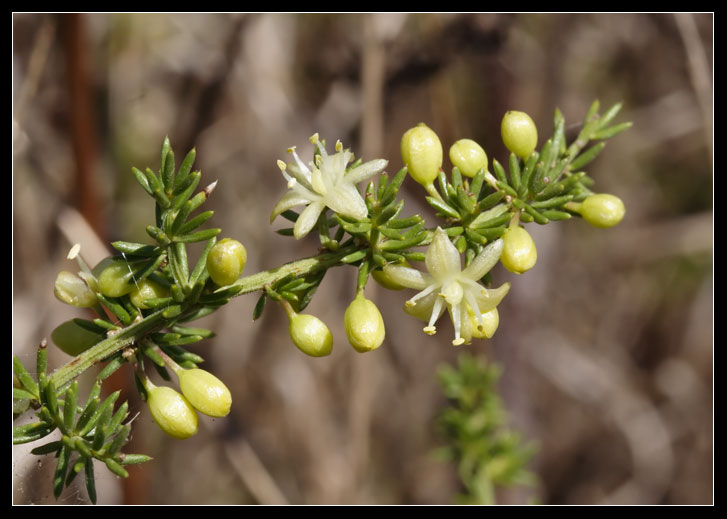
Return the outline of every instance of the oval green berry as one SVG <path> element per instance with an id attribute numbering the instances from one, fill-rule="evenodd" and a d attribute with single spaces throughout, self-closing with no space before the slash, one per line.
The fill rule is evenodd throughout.
<path id="1" fill-rule="evenodd" d="M 617 225 L 623 218 L 625 214 L 625 207 L 621 199 L 611 194 L 596 194 L 588 197 L 583 201 L 580 207 L 580 213 L 587 222 L 595 227 L 606 228 Z"/>
<path id="2" fill-rule="evenodd" d="M 145 309 L 150 308 L 146 305 L 145 301 L 149 299 L 154 299 L 166 297 L 170 296 L 170 290 L 160 284 L 148 279 L 142 279 L 132 289 L 129 296 L 133 304 L 140 309 Z"/>
<path id="3" fill-rule="evenodd" d="M 112 261 L 109 265 L 102 270 L 98 277 L 98 289 L 104 296 L 111 297 L 120 297 L 129 293 L 134 289 L 134 284 L 130 282 L 133 276 L 129 266 L 125 261 Z"/>
<path id="4" fill-rule="evenodd" d="M 475 176 L 481 168 L 487 172 L 488 159 L 484 149 L 476 142 L 470 139 L 461 139 L 456 142 L 450 147 L 449 154 L 450 160 L 454 166 L 458 168 L 462 174 L 471 178 Z"/>
<path id="5" fill-rule="evenodd" d="M 534 241 L 527 231 L 523 228 L 518 226 L 506 230 L 502 237 L 504 245 L 500 260 L 505 268 L 509 271 L 516 274 L 521 274 L 531 269 L 536 264 L 537 258 L 537 250 Z"/>
<path id="6" fill-rule="evenodd" d="M 351 303 L 346 310 L 344 317 L 345 330 L 350 343 L 356 351 L 362 353 L 375 350 L 382 344 L 385 336 L 385 327 L 383 319 L 380 312 L 374 302 L 365 298 L 362 290 Z"/>
<path id="7" fill-rule="evenodd" d="M 315 357 L 320 357 L 329 355 L 332 350 L 333 340 L 331 332 L 325 324 L 315 316 L 307 314 L 294 314 L 290 317 L 289 328 L 289 333 L 292 340 L 296 346 L 305 354 Z"/>
<path id="8" fill-rule="evenodd" d="M 229 414 L 231 406 L 231 394 L 228 388 L 217 377 L 205 370 L 194 368 L 195 369 L 182 370 L 177 373 L 179 380 L 180 388 L 183 394 L 194 408 L 203 413 L 209 416 L 216 417 L 223 417 Z"/>
<path id="9" fill-rule="evenodd" d="M 51 338 L 58 348 L 69 355 L 76 356 L 93 346 L 105 338 L 104 336 L 83 328 L 72 321 L 67 321 L 55 328 L 51 334 Z"/>
<path id="10" fill-rule="evenodd" d="M 244 269 L 247 258 L 246 250 L 240 242 L 229 238 L 225 238 L 216 244 L 208 254 L 206 266 L 209 273 L 214 283 L 220 286 L 227 286 L 237 281 Z"/>
<path id="11" fill-rule="evenodd" d="M 501 135 L 504 143 L 507 148 L 518 156 L 525 159 L 534 151 L 537 145 L 537 129 L 535 124 L 528 114 L 518 111 L 508 111 L 503 118 L 501 125 Z"/>
<path id="12" fill-rule="evenodd" d="M 404 133 L 401 143 L 401 152 L 403 161 L 410 175 L 415 181 L 424 186 L 431 185 L 437 177 L 442 166 L 443 158 L 443 151 L 441 143 L 436 133 L 424 124 L 420 124 Z"/>
<path id="13" fill-rule="evenodd" d="M 173 389 L 165 386 L 153 386 L 148 392 L 147 405 L 154 420 L 163 431 L 170 436 L 179 439 L 186 439 L 196 434 L 198 429 L 198 417 L 193 407 L 185 397 Z"/>

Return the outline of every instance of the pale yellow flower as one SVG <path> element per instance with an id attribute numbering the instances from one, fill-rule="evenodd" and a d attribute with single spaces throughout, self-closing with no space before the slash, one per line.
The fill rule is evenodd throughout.
<path id="1" fill-rule="evenodd" d="M 293 147 L 289 150 L 295 159 L 294 163 L 287 164 L 278 160 L 278 165 L 288 183 L 289 190 L 274 207 L 271 216 L 271 223 L 279 215 L 285 211 L 299 205 L 307 205 L 298 218 L 294 227 L 294 237 L 299 239 L 307 235 L 314 227 L 320 215 L 327 207 L 341 215 L 360 220 L 368 216 L 367 207 L 356 185 L 381 172 L 389 162 L 383 159 L 371 160 L 346 172 L 347 165 L 353 158 L 353 154 L 348 150 L 344 150 L 339 140 L 336 144 L 336 153 L 329 156 L 315 134 L 310 141 L 317 146 L 319 153 L 315 163 L 304 164 Z"/>
<path id="2" fill-rule="evenodd" d="M 498 261 L 503 249 L 503 241 L 500 239 L 486 246 L 478 256 L 462 271 L 460 255 L 445 232 L 441 228 L 437 228 L 425 258 L 428 274 L 412 268 L 395 265 L 386 265 L 383 270 L 397 284 L 421 291 L 405 303 L 405 311 L 411 315 L 427 322 L 424 332 L 431 335 L 436 333 L 435 324 L 446 308 L 449 312 L 455 331 L 454 345 L 469 343 L 474 333 L 471 323 L 475 321 L 477 329 L 485 329 L 485 323 L 481 315 L 495 308 L 509 291 L 510 284 L 506 283 L 495 289 L 488 289 L 478 282 Z"/>

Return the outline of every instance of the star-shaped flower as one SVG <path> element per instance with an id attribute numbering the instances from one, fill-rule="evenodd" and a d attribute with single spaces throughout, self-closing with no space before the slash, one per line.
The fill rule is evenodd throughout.
<path id="1" fill-rule="evenodd" d="M 294 227 L 294 237 L 299 239 L 307 235 L 315 225 L 320 215 L 327 207 L 339 214 L 360 220 L 368 216 L 367 207 L 356 185 L 383 171 L 389 162 L 383 159 L 371 160 L 346 172 L 347 165 L 353 158 L 353 154 L 348 150 L 344 150 L 340 140 L 336 144 L 336 153 L 329 156 L 315 133 L 310 139 L 317 147 L 320 154 L 316 156 L 316 162 L 306 166 L 299 157 L 294 148 L 288 149 L 295 159 L 295 163 L 287 164 L 279 160 L 278 165 L 288 183 L 289 190 L 274 207 L 271 216 L 271 223 L 279 215 L 285 211 L 299 205 L 307 205 L 298 218 Z"/>
<path id="2" fill-rule="evenodd" d="M 483 249 L 463 271 L 460 256 L 444 230 L 438 227 L 424 259 L 429 274 L 422 273 L 418 270 L 403 266 L 387 265 L 383 269 L 397 284 L 421 291 L 405 303 L 405 312 L 428 323 L 423 332 L 431 335 L 437 332 L 434 325 L 446 308 L 449 312 L 455 329 L 454 345 L 469 343 L 474 333 L 473 325 L 480 329 L 485 327 L 482 314 L 496 307 L 508 292 L 510 286 L 508 282 L 496 289 L 487 289 L 478 282 L 498 261 L 503 249 L 503 241 L 499 239 Z"/>

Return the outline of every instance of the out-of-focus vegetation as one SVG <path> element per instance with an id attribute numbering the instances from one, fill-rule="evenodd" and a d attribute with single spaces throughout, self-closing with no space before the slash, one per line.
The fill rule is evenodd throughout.
<path id="1" fill-rule="evenodd" d="M 341 140 L 363 159 L 388 158 L 390 172 L 400 168 L 399 144 L 403 131 L 422 121 L 436 131 L 446 149 L 458 138 L 476 139 L 493 159 L 507 157 L 499 136 L 501 116 L 510 108 L 527 112 L 547 136 L 556 105 L 569 121 L 580 121 L 594 97 L 606 105 L 624 101 L 623 118 L 635 124 L 587 168 L 599 191 L 617 194 L 627 205 L 626 219 L 616 228 L 598 232 L 578 219 L 544 227 L 529 225 L 538 248 L 538 265 L 519 279 L 500 307 L 500 328 L 492 340 L 472 344 L 469 350 L 503 365 L 499 386 L 514 427 L 540 448 L 529 468 L 539 476 L 540 503 L 712 503 L 713 497 L 713 259 L 712 14 L 584 14 L 574 15 L 424 14 L 334 15 L 312 14 L 109 14 L 77 15 L 15 14 L 13 20 L 14 351 L 25 361 L 57 324 L 75 315 L 51 295 L 56 273 L 72 267 L 64 258 L 71 243 L 80 242 L 90 263 L 106 255 L 103 244 L 113 240 L 148 241 L 143 229 L 154 213 L 130 173 L 131 165 L 157 167 L 159 145 L 167 133 L 181 155 L 194 146 L 205 178 L 220 182 L 211 200 L 215 225 L 246 245 L 249 273 L 316 252 L 315 238 L 296 242 L 274 234 L 267 215 L 284 190 L 275 161 L 315 132 Z M 284 312 L 269 311 L 255 324 L 250 318 L 256 297 L 240 298 L 206 320 L 218 336 L 201 344 L 207 363 L 233 392 L 232 412 L 226 421 L 204 420 L 205 430 L 189 441 L 171 441 L 154 426 L 142 403 L 132 404 L 135 448 L 156 460 L 132 469 L 128 482 L 99 477 L 99 502 L 172 504 L 333 503 L 449 503 L 460 490 L 455 467 L 435 460 L 431 452 L 442 443 L 434 421 L 446 401 L 435 378 L 438 364 L 457 358 L 447 330 L 430 338 L 400 309 L 407 295 L 368 288 L 386 320 L 387 338 L 378 351 L 361 356 L 346 345 L 342 313 L 354 295 L 355 273 L 344 269 L 328 274 L 309 309 L 328 323 L 336 339 L 330 358 L 305 358 L 289 341 Z M 36 465 L 20 446 L 14 450 L 15 503 L 53 503 L 49 463 Z M 406 182 L 406 211 L 432 217 L 419 184 Z M 505 492 L 498 502 L 523 502 L 520 493 Z M 514 277 L 499 266 L 492 274 L 498 283 Z M 64 503 L 84 502 L 82 492 L 64 494 Z M 51 366 L 66 361 L 65 353 L 52 351 Z M 115 381 L 133 391 L 130 372 Z"/>

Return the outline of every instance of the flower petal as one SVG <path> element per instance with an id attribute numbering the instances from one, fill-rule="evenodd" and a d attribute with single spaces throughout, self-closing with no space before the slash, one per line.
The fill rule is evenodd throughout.
<path id="1" fill-rule="evenodd" d="M 356 184 L 370 178 L 385 169 L 388 164 L 388 161 L 384 159 L 377 159 L 365 163 L 349 171 L 345 176 L 345 181 Z"/>
<path id="2" fill-rule="evenodd" d="M 495 289 L 485 289 L 484 286 L 480 292 L 474 296 L 477 302 L 478 309 L 472 309 L 476 312 L 484 313 L 496 307 L 502 300 L 509 291 L 510 287 L 510 283 L 508 282 Z"/>
<path id="3" fill-rule="evenodd" d="M 434 291 L 417 301 L 415 305 L 405 305 L 404 310 L 406 313 L 422 321 L 427 322 L 431 321 L 437 300 L 443 301 L 443 298 L 439 295 L 438 291 Z M 435 322 L 441 315 L 446 307 L 444 304 L 440 304 L 436 314 Z"/>
<path id="4" fill-rule="evenodd" d="M 483 248 L 481 253 L 477 255 L 463 272 L 463 276 L 476 281 L 480 279 L 492 269 L 497 263 L 501 255 L 504 246 L 504 242 L 501 238 Z"/>
<path id="5" fill-rule="evenodd" d="M 313 189 L 311 183 L 311 173 L 306 167 L 305 171 L 301 170 L 299 166 L 295 163 L 287 164 L 286 171 L 302 185 L 307 189 L 312 191 Z"/>
<path id="6" fill-rule="evenodd" d="M 387 265 L 383 267 L 384 272 L 396 283 L 402 286 L 418 290 L 423 290 L 432 283 L 431 277 L 421 271 L 411 268 L 398 265 Z"/>
<path id="7" fill-rule="evenodd" d="M 326 205 L 336 212 L 342 215 L 357 219 L 365 219 L 368 215 L 368 210 L 365 203 L 358 190 L 354 185 L 344 182 L 335 187 L 333 191 L 328 193 L 324 199 Z"/>
<path id="8" fill-rule="evenodd" d="M 299 205 L 305 205 L 311 202 L 310 198 L 306 198 L 296 191 L 287 191 L 277 203 L 273 209 L 270 219 L 270 224 L 274 221 L 276 217 L 285 211 Z"/>
<path id="9" fill-rule="evenodd" d="M 325 208 L 325 204 L 321 201 L 315 201 L 310 204 L 300 215 L 294 226 L 294 238 L 299 239 L 307 235 L 315 225 L 320 215 Z"/>
<path id="10" fill-rule="evenodd" d="M 433 239 L 426 254 L 425 262 L 428 272 L 436 279 L 443 279 L 457 274 L 461 272 L 461 267 L 460 254 L 450 240 L 445 231 L 438 227 L 435 232 Z"/>

